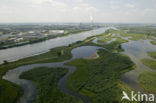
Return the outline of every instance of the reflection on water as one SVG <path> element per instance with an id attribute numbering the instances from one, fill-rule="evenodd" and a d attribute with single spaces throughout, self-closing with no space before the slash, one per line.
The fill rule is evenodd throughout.
<path id="1" fill-rule="evenodd" d="M 135 56 L 139 59 L 146 58 L 148 58 L 147 53 L 149 51 L 156 51 L 156 46 L 151 44 L 149 40 L 140 40 L 136 41 L 130 41 L 127 43 L 122 44 L 123 49 L 124 47 L 125 53 L 127 53 L 131 54 Z"/>
<path id="2" fill-rule="evenodd" d="M 66 93 L 81 99 L 82 100 L 86 103 L 92 103 L 92 102 L 89 98 L 75 92 L 67 88 L 66 84 L 66 80 L 69 75 L 74 72 L 76 68 L 73 66 L 68 66 L 63 64 L 66 63 L 78 58 L 81 58 L 88 57 L 96 53 L 97 49 L 99 49 L 102 47 L 92 46 L 81 46 L 83 47 L 78 47 L 73 49 L 71 52 L 73 57 L 72 58 L 72 59 L 61 62 L 54 63 L 50 63 L 36 64 L 26 65 L 19 67 L 16 68 L 8 71 L 3 77 L 3 79 L 7 80 L 21 86 L 23 88 L 24 92 L 24 94 L 20 99 L 19 103 L 33 103 L 35 101 L 36 97 L 36 88 L 35 84 L 31 81 L 29 80 L 19 79 L 19 77 L 23 71 L 24 72 L 30 70 L 34 68 L 41 67 L 45 67 L 54 68 L 59 67 L 68 68 L 68 73 L 60 79 L 58 85 L 60 89 Z"/>
<path id="3" fill-rule="evenodd" d="M 129 56 L 131 59 L 136 65 L 136 69 L 126 73 L 121 76 L 121 81 L 122 81 L 129 85 L 135 89 L 141 91 L 143 91 L 141 87 L 139 86 L 138 79 L 139 74 L 144 71 L 147 70 L 156 71 L 152 69 L 151 69 L 143 64 L 141 61 L 141 59 L 146 58 L 150 58 L 147 54 L 148 51 L 156 51 L 156 46 L 151 44 L 149 40 L 140 40 L 136 41 L 130 41 L 126 43 L 124 43 L 123 42 L 122 47 L 125 51 L 123 53 Z"/>
<path id="4" fill-rule="evenodd" d="M 83 47 L 79 47 L 72 50 L 71 52 L 73 56 L 73 59 L 78 58 L 82 58 L 89 57 L 95 53 L 97 49 L 100 49 L 102 47 L 90 46 L 81 46 Z"/>
<path id="5" fill-rule="evenodd" d="M 48 40 L 43 42 L 37 43 L 30 45 L 26 45 L 18 47 L 10 48 L 2 50 L 0 50 L 0 64 L 3 63 L 3 60 L 13 61 L 23 58 L 34 55 L 43 53 L 49 51 L 49 49 L 62 46 L 66 46 L 75 42 L 84 40 L 85 39 L 88 37 L 103 33 L 104 32 L 108 29 L 110 28 L 99 28 L 101 29 L 90 30 L 92 31 L 83 32 L 73 35 L 72 34 L 68 36 L 55 38 L 53 39 Z"/>

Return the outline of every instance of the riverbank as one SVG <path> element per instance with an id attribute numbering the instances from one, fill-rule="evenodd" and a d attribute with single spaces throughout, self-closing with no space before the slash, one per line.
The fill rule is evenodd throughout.
<path id="1" fill-rule="evenodd" d="M 140 74 L 138 79 L 141 86 L 145 91 L 156 94 L 156 77 L 155 79 L 156 75 L 156 71 L 145 71 Z M 149 58 L 145 58 L 141 60 L 143 64 L 152 69 L 156 70 L 156 52 L 148 52 L 148 54 L 147 52 L 148 56 L 151 56 Z"/>
<path id="2" fill-rule="evenodd" d="M 156 77 L 155 79 L 156 75 L 156 72 L 149 71 L 145 71 L 140 74 L 138 79 L 141 86 L 144 90 L 150 93 L 152 93 L 156 94 Z"/>
<path id="3" fill-rule="evenodd" d="M 40 68 L 35 68 L 27 72 L 21 73 L 23 74 L 19 77 L 22 79 L 32 80 L 36 85 L 37 87 L 37 93 L 36 102 L 34 103 L 50 103 L 48 102 L 53 103 L 82 103 L 82 101 L 78 99 L 73 96 L 68 95 L 64 93 L 59 89 L 57 85 L 59 81 L 68 71 L 66 68 L 54 68 L 38 67 Z"/>
<path id="4" fill-rule="evenodd" d="M 89 39 L 87 40 L 82 41 L 84 42 L 80 42 L 73 44 L 72 44 L 68 46 L 60 47 L 52 49 L 48 52 L 43 54 L 31 57 L 30 57 L 13 62 L 10 62 L 6 64 L 1 64 L 0 67 L 0 78 L 1 76 L 0 83 L 0 88 L 9 87 L 2 90 L 4 91 L 0 92 L 0 101 L 3 103 L 3 102 L 7 103 L 11 103 L 18 100 L 21 97 L 17 94 L 21 94 L 19 90 L 18 92 L 16 88 L 19 88 L 20 90 L 19 86 L 14 87 L 13 83 L 7 81 L 3 79 L 2 78 L 2 77 L 8 70 L 24 65 L 39 63 L 55 62 L 67 60 L 71 58 L 72 56 L 70 52 L 72 49 L 77 47 L 81 45 L 95 45 L 92 43 L 88 41 L 91 39 L 92 41 L 92 38 Z M 10 99 L 6 99 L 10 97 L 11 97 Z M 10 94 L 11 93 L 13 94 Z"/>
<path id="5" fill-rule="evenodd" d="M 73 56 L 71 57 L 73 58 L 62 62 L 50 63 L 44 63 L 36 64 L 26 65 L 15 68 L 14 69 L 7 72 L 3 77 L 6 80 L 10 81 L 19 85 L 23 88 L 24 92 L 23 96 L 20 99 L 19 103 L 28 103 L 26 102 L 33 103 L 35 101 L 36 95 L 36 88 L 35 84 L 30 81 L 22 79 L 19 79 L 19 77 L 23 72 L 39 67 L 43 67 L 56 68 L 61 67 L 66 68 L 68 69 L 68 73 L 62 77 L 59 81 L 58 86 L 59 84 L 59 89 L 67 94 L 74 96 L 80 99 L 86 103 L 92 103 L 91 100 L 83 95 L 77 93 L 67 88 L 66 84 L 66 80 L 69 75 L 73 73 L 76 69 L 75 67 L 71 66 L 64 65 L 64 63 L 66 63 L 76 59 L 79 58 L 87 57 L 91 55 L 96 52 L 97 49 L 99 49 L 99 47 L 93 46 L 81 46 L 83 47 L 78 47 L 73 49 L 71 52 Z M 81 51 L 87 55 L 84 55 L 80 52 L 78 51 Z M 92 51 L 87 51 L 90 50 Z"/>
<path id="6" fill-rule="evenodd" d="M 89 60 L 80 59 L 80 61 L 84 63 L 82 67 L 82 65 L 78 62 L 74 63 L 75 65 L 78 69 L 71 76 L 73 75 L 76 76 L 76 74 L 75 73 L 83 73 L 76 77 L 75 79 L 74 77 L 74 81 L 78 79 L 83 78 L 83 83 L 85 82 L 89 85 L 90 82 L 86 82 L 86 79 L 91 77 L 93 76 L 87 76 L 87 75 L 91 73 L 92 74 L 96 73 L 98 77 L 94 77 L 99 81 L 100 84 L 101 79 L 99 77 L 103 74 L 98 74 L 97 74 L 99 70 L 100 71 L 104 70 L 105 72 L 102 72 L 107 76 L 104 76 L 109 80 L 102 83 L 106 84 L 104 83 L 109 81 L 113 81 L 109 83 L 111 84 L 106 85 L 107 88 L 108 87 L 112 88 L 112 86 L 117 89 L 112 89 L 112 90 L 109 94 L 113 93 L 115 97 L 116 96 L 118 95 L 117 99 L 115 100 L 112 98 L 109 100 L 106 101 L 119 101 L 120 99 L 120 95 L 121 90 L 130 90 L 128 86 L 125 85 L 120 82 L 118 82 L 118 75 L 120 75 L 119 70 L 122 73 L 128 71 L 132 69 L 131 67 L 133 64 L 133 63 L 131 64 L 130 60 L 126 57 L 122 55 L 118 55 L 118 53 L 109 52 L 111 53 L 109 53 L 106 49 L 106 51 L 101 50 L 97 53 L 100 54 L 99 58 L 95 59 L 95 63 L 93 63 Z M 75 90 L 69 86 L 69 88 L 70 88 L 76 92 L 80 93 L 81 94 L 85 95 L 91 98 L 95 103 L 100 100 L 102 101 L 103 97 L 101 98 L 96 98 L 96 101 L 94 96 L 89 95 L 94 93 L 90 93 L 94 90 L 98 90 L 96 88 L 90 91 L 89 91 L 85 89 L 81 88 L 83 92 L 78 92 L 80 91 Z M 95 38 L 93 37 L 81 42 L 78 43 L 80 47 L 84 45 L 98 45 L 91 42 Z M 117 75 L 112 78 L 108 78 L 111 76 L 104 73 L 107 72 L 112 72 L 114 76 L 115 75 Z M 110 46 L 117 47 L 112 45 L 121 45 L 119 44 L 114 43 L 106 46 L 108 48 Z M 100 64 L 98 65 L 102 67 L 100 68 L 99 66 L 97 69 L 97 65 L 98 61 L 103 61 L 103 65 L 99 62 Z M 80 82 L 76 81 L 77 83 L 74 82 L 73 84 L 72 81 L 70 83 L 71 84 L 78 85 L 76 84 Z M 109 50 L 113 51 L 118 48 L 112 48 Z M 102 66 L 104 65 L 109 63 L 107 62 L 111 62 L 110 65 Z M 78 63 L 79 64 L 81 65 L 81 68 L 77 67 Z M 103 85 L 101 85 L 101 88 L 104 88 L 106 86 Z M 77 45 L 70 45 L 70 47 L 74 47 Z M 117 62 L 122 62 L 123 64 L 124 65 L 120 65 L 121 64 Z M 82 71 L 87 69 L 92 69 L 90 70 L 84 71 Z M 106 100 L 107 96 L 103 94 Z M 112 62 L 114 65 L 115 66 L 111 66 Z M 120 67 L 121 66 L 122 69 L 119 69 Z M 111 68 L 112 68 L 112 70 L 108 70 Z M 115 86 L 117 82 L 117 87 Z M 106 59 L 107 58 L 106 62 L 104 59 Z M 95 64 L 95 67 L 92 65 Z M 105 67 L 105 69 L 104 69 L 101 68 Z M 66 83 L 69 85 L 69 82 Z M 70 64 L 68 65 L 72 65 L 74 64 Z M 83 87 L 83 85 L 79 84 Z M 103 93 L 105 92 L 107 91 L 103 91 Z M 112 84 L 112 82 L 113 82 L 115 83 Z M 77 71 L 81 70 L 80 71 L 80 72 Z M 86 78 L 85 78 L 86 76 L 88 77 Z M 89 79 L 90 81 L 92 80 L 90 79 Z M 119 50 L 120 51 L 123 49 Z M 78 60 L 73 60 L 76 61 Z M 89 67 L 92 66 L 94 67 Z M 112 73 L 107 73 L 110 74 Z M 68 79 L 71 77 L 69 76 L 69 78 Z M 115 90 L 114 92 L 112 91 Z M 119 47 L 118 49 L 120 49 Z M 117 63 L 118 65 L 116 65 Z M 104 90 L 106 90 L 105 88 Z M 98 95 L 97 93 L 96 95 Z M 83 53 L 82 54 L 83 56 Z M 116 58 L 113 58 L 114 57 Z M 119 61 L 120 60 L 122 61 Z M 117 69 L 118 68 L 118 71 Z M 100 79 L 97 79 L 98 78 Z M 93 80 L 94 82 L 94 79 Z"/>
<path id="7" fill-rule="evenodd" d="M 30 44 L 33 44 L 46 41 L 47 40 L 54 39 L 54 38 L 66 36 L 75 34 L 87 31 L 91 30 L 90 29 L 88 30 L 70 30 L 65 33 L 61 35 L 58 35 L 57 37 L 57 35 L 50 37 L 39 38 L 37 39 L 38 38 L 34 39 L 31 40 L 26 42 L 16 43 L 8 45 L 3 46 L 3 45 L 0 46 L 0 50 L 5 49 L 11 48 L 15 47 L 22 46 Z"/>
<path id="8" fill-rule="evenodd" d="M 78 33 L 75 35 L 70 35 L 62 37 L 60 37 L 53 39 L 48 40 L 44 42 L 36 43 L 31 45 L 27 45 L 13 48 L 6 49 L 4 50 L 0 50 L 0 54 L 4 54 L 2 55 L 0 55 L 0 64 L 2 64 L 4 60 L 7 60 L 9 62 L 16 61 L 20 59 L 32 56 L 41 54 L 49 51 L 50 49 L 58 47 L 67 46 L 70 44 L 80 41 L 85 40 L 86 38 L 100 34 L 104 32 L 108 29 L 110 28 L 100 28 L 98 29 L 97 29 L 89 31 Z"/>
<path id="9" fill-rule="evenodd" d="M 19 67 L 29 67 L 30 64 L 34 65 L 36 63 L 40 66 L 44 64 L 45 66 L 50 65 L 52 61 L 54 65 L 55 63 L 59 66 L 56 62 L 64 61 L 66 60 L 70 63 L 64 62 L 61 63 L 66 63 L 66 65 L 68 65 L 76 67 L 76 71 L 72 74 L 67 76 L 67 86 L 76 93 L 76 96 L 78 94 L 89 97 L 94 103 L 111 102 L 119 102 L 121 101 L 122 91 L 126 91 L 128 93 L 133 90 L 130 86 L 132 86 L 121 82 L 120 80 L 120 76 L 129 71 L 133 70 L 135 66 L 133 62 L 126 56 L 120 53 L 123 52 L 121 51 L 127 52 L 125 48 L 121 45 L 125 43 L 128 49 L 130 49 L 129 44 L 130 42 L 132 46 L 134 44 L 133 43 L 140 47 L 140 44 L 144 43 L 148 48 L 148 45 L 149 41 L 139 41 L 127 42 L 126 38 L 117 37 L 119 38 L 106 44 L 104 39 L 104 43 L 99 43 L 97 40 L 97 43 L 93 43 L 92 41 L 97 38 L 101 38 L 101 37 L 106 35 L 109 33 L 103 33 L 103 34 L 96 36 L 88 38 L 86 40 L 72 44 L 67 46 L 59 47 L 52 49 L 49 52 L 35 56 L 16 61 L 11 63 L 0 65 L 1 75 L 2 76 L 3 75 L 9 70 Z M 100 56 L 99 57 L 95 59 L 83 59 L 84 55 L 88 54 L 90 53 L 86 50 L 92 51 L 92 49 L 89 49 L 88 46 L 97 46 L 105 48 L 102 51 L 101 49 L 96 53 Z M 47 73 L 47 71 L 45 71 L 36 69 L 34 70 L 25 72 L 27 75 L 24 77 L 25 79 L 30 77 L 32 81 L 34 77 L 34 74 L 36 79 L 35 79 L 39 84 L 44 82 L 40 79 L 40 75 L 36 75 L 35 72 L 38 74 Z M 10 86 L 12 83 L 9 82 L 4 80 L 0 80 L 1 87 Z M 10 92 L 18 93 L 15 88 L 10 89 L 8 87 L 7 90 L 2 92 L 8 92 L 8 97 Z M 70 60 L 72 58 L 72 54 L 71 53 L 73 49 L 78 51 L 74 55 L 73 57 L 80 57 L 70 61 Z M 1 99 L 7 101 L 7 95 Z M 56 95 L 53 95 L 53 97 L 57 96 L 57 92 L 58 92 L 59 95 L 59 91 L 54 91 Z M 44 78 L 48 78 L 49 75 L 44 75 Z M 141 48 L 136 52 L 140 53 Z M 62 82 L 66 83 L 65 78 Z M 8 85 L 6 85 L 2 82 L 8 83 Z M 61 87 L 60 83 L 58 83 L 58 86 Z M 57 88 L 56 83 L 54 87 L 55 88 Z M 45 98 L 43 94 L 41 98 Z M 51 75 L 53 75 L 54 72 L 51 72 Z M 19 96 L 15 94 L 16 98 L 17 97 Z M 77 48 L 82 48 L 79 50 L 80 49 L 77 50 Z M 55 98 L 59 100 L 59 97 Z M 0 93 L 0 98 L 2 94 Z M 29 75 L 27 74 L 32 74 L 33 75 Z M 137 55 L 140 57 L 141 53 L 140 55 Z M 62 98 L 63 102 L 66 102 L 63 100 Z M 131 58 L 131 55 L 127 55 L 130 56 Z M 66 97 L 69 98 L 69 96 Z M 92 55 L 87 55 L 90 56 Z"/>
<path id="10" fill-rule="evenodd" d="M 148 52 L 148 56 L 150 56 L 150 58 L 144 58 L 141 60 L 143 63 L 144 64 L 152 69 L 156 69 L 156 52 Z"/>

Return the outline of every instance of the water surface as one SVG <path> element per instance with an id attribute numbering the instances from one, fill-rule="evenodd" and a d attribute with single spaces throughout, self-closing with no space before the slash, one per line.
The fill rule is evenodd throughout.
<path id="1" fill-rule="evenodd" d="M 59 67 L 66 68 L 68 69 L 68 73 L 63 76 L 59 81 L 58 86 L 62 91 L 68 94 L 76 97 L 80 99 L 86 103 L 92 103 L 92 100 L 89 98 L 81 94 L 78 94 L 78 93 L 71 90 L 66 86 L 66 80 L 69 75 L 73 73 L 76 69 L 76 67 L 67 65 L 63 65 L 66 63 L 78 58 L 81 58 L 88 57 L 94 54 L 97 50 L 101 48 L 102 47 L 92 46 L 84 46 L 75 48 L 71 51 L 72 55 L 72 58 L 70 60 L 62 61 L 64 62 L 51 63 L 33 64 L 21 66 L 14 69 L 8 71 L 3 77 L 3 79 L 7 80 L 16 84 L 22 87 L 24 91 L 24 94 L 20 99 L 18 103 L 33 103 L 35 101 L 37 92 L 36 93 L 36 88 L 35 84 L 31 81 L 29 80 L 19 79 L 19 77 L 23 71 L 24 72 L 33 69 L 33 68 L 42 67 L 56 68 Z"/>
<path id="2" fill-rule="evenodd" d="M 63 37 L 59 37 L 52 39 L 46 41 L 33 44 L 26 45 L 18 47 L 10 48 L 2 50 L 0 50 L 0 64 L 3 63 L 3 60 L 11 61 L 15 61 L 20 59 L 23 58 L 39 54 L 49 51 L 49 49 L 62 46 L 66 46 L 75 42 L 84 40 L 85 39 L 88 37 L 89 37 L 100 34 L 104 32 L 108 29 L 110 28 L 106 27 L 108 28 L 104 27 L 106 28 L 101 28 L 89 31 L 79 33 L 75 34 L 71 35 L 73 34 Z"/>
<path id="3" fill-rule="evenodd" d="M 125 43 L 122 44 L 122 47 L 125 51 L 123 53 L 129 56 L 131 59 L 136 65 L 136 66 L 135 70 L 133 70 L 122 75 L 121 77 L 121 81 L 125 82 L 127 84 L 133 88 L 138 91 L 144 91 L 140 86 L 138 81 L 138 77 L 141 72 L 149 70 L 149 71 L 153 71 L 156 72 L 156 71 L 148 67 L 141 62 L 141 59 L 146 58 L 152 58 L 148 56 L 147 53 L 149 51 L 156 51 L 156 46 L 151 44 L 149 40 L 142 40 L 134 41 L 130 40 L 129 42 Z"/>

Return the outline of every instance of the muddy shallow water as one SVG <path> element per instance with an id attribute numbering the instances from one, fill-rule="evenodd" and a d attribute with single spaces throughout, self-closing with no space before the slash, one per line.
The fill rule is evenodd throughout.
<path id="1" fill-rule="evenodd" d="M 68 73 L 63 76 L 59 81 L 58 86 L 62 91 L 68 94 L 76 97 L 80 99 L 86 103 L 92 103 L 92 100 L 89 98 L 83 95 L 77 93 L 73 91 L 68 88 L 67 89 L 66 81 L 67 77 L 75 71 L 77 69 L 73 66 L 65 65 L 64 64 L 78 58 L 81 58 L 88 57 L 94 54 L 98 49 L 102 49 L 101 47 L 93 46 L 84 46 L 75 48 L 71 51 L 72 55 L 72 58 L 69 60 L 64 61 L 62 62 L 52 63 L 34 64 L 21 66 L 14 69 L 8 71 L 3 77 L 3 79 L 7 80 L 16 84 L 22 87 L 24 91 L 24 94 L 20 99 L 18 103 L 33 103 L 35 101 L 37 92 L 36 93 L 36 88 L 35 84 L 31 81 L 29 80 L 19 79 L 19 77 L 23 71 L 24 72 L 33 69 L 33 68 L 42 67 L 56 68 L 59 67 L 66 68 L 68 69 Z"/>
<path id="2" fill-rule="evenodd" d="M 140 86 L 138 82 L 138 77 L 141 72 L 149 70 L 149 71 L 153 71 L 156 72 L 156 70 L 154 70 L 144 65 L 141 61 L 141 59 L 146 58 L 152 58 L 148 56 L 147 53 L 149 51 L 156 51 L 156 46 L 151 44 L 149 40 L 144 40 L 132 41 L 130 40 L 129 42 L 125 43 L 122 44 L 122 47 L 125 51 L 122 53 L 128 55 L 131 59 L 136 65 L 136 66 L 135 70 L 133 70 L 122 75 L 121 77 L 121 81 L 122 81 L 127 84 L 131 87 L 138 91 L 144 92 L 144 91 Z"/>
<path id="3" fill-rule="evenodd" d="M 20 99 L 19 103 L 32 103 L 35 101 L 36 97 L 36 88 L 35 84 L 31 81 L 29 80 L 19 79 L 19 77 L 21 73 L 32 69 L 38 67 L 45 67 L 54 68 L 61 67 L 66 68 L 69 70 L 67 74 L 66 74 L 59 80 L 58 87 L 64 92 L 71 95 L 76 97 L 80 99 L 86 103 L 92 103 L 92 100 L 89 98 L 83 95 L 77 93 L 67 88 L 66 84 L 66 80 L 69 75 L 73 73 L 76 69 L 74 66 L 64 65 L 66 63 L 78 58 L 84 58 L 92 56 L 98 49 L 102 49 L 101 47 L 93 46 L 83 46 L 75 48 L 71 51 L 72 55 L 72 59 L 68 60 L 62 62 L 52 63 L 34 64 L 21 66 L 7 72 L 5 76 L 3 76 L 3 79 L 10 81 L 19 85 L 23 88 L 24 92 L 24 94 Z M 129 42 L 124 43 L 123 42 L 122 47 L 125 51 L 121 53 L 125 54 L 130 57 L 132 61 L 136 64 L 136 66 L 135 70 L 130 71 L 122 75 L 121 76 L 120 80 L 136 90 L 137 91 L 139 91 L 144 92 L 144 91 L 140 86 L 138 82 L 138 77 L 141 72 L 148 70 L 156 72 L 155 70 L 151 69 L 143 64 L 141 61 L 141 59 L 146 58 L 152 58 L 147 55 L 148 50 L 149 51 L 156 51 L 156 46 L 151 44 L 149 40 L 141 40 L 135 41 L 129 40 Z M 98 39 L 97 38 L 93 40 L 94 43 L 98 43 Z M 122 39 L 126 39 L 127 41 L 127 37 Z"/>
<path id="4" fill-rule="evenodd" d="M 151 44 L 150 41 L 151 40 L 139 40 L 137 41 L 129 40 L 130 37 L 122 37 L 119 35 L 117 36 L 121 38 L 121 39 L 128 40 L 128 42 L 121 44 L 121 45 L 124 50 L 124 52 L 121 52 L 124 54 L 130 57 L 130 59 L 134 62 L 136 66 L 135 70 L 130 71 L 122 75 L 121 74 L 120 80 L 128 85 L 137 91 L 145 92 L 147 92 L 143 90 L 140 85 L 138 81 L 139 74 L 144 71 L 148 71 L 147 70 L 156 72 L 156 70 L 150 68 L 145 65 L 141 62 L 141 59 L 146 58 L 151 59 L 155 59 L 153 58 L 149 56 L 148 56 L 147 52 L 152 51 L 156 51 L 156 45 Z M 94 43 L 103 45 L 103 44 L 98 42 L 98 38 L 95 38 L 92 42 Z M 117 34 L 113 34 L 114 37 Z M 110 40 L 109 42 L 111 42 Z"/>

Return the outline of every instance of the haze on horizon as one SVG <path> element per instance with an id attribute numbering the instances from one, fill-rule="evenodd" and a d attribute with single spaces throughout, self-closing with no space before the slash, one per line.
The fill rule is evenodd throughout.
<path id="1" fill-rule="evenodd" d="M 122 23 L 156 23 L 156 0 L 0 0 L 0 23 L 15 22 L 90 22 L 90 17 L 92 17 L 94 22 L 101 22 Z"/>

